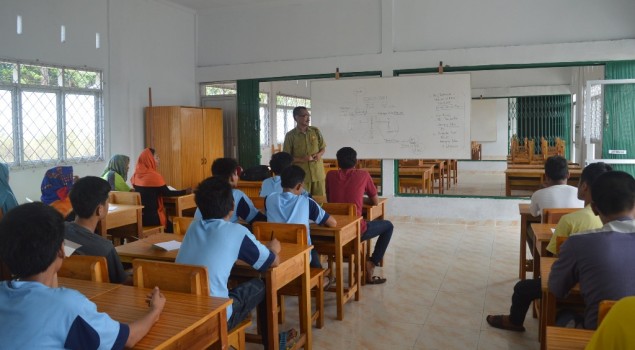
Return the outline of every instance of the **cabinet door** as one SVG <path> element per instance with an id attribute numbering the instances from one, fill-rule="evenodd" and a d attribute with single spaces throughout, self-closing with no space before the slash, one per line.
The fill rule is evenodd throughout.
<path id="1" fill-rule="evenodd" d="M 180 154 L 181 160 L 181 172 L 182 178 L 181 189 L 188 187 L 195 188 L 204 178 L 205 160 L 203 154 L 204 139 L 202 110 L 199 108 L 181 108 L 181 115 L 180 119 L 181 129 L 181 150 Z"/>
<path id="2" fill-rule="evenodd" d="M 223 120 L 222 109 L 218 108 L 205 108 L 203 110 L 204 136 L 203 134 L 204 142 L 203 151 L 206 161 L 206 165 L 204 169 L 204 176 L 207 177 L 211 176 L 211 166 L 214 160 L 224 156 L 223 129 Z"/>

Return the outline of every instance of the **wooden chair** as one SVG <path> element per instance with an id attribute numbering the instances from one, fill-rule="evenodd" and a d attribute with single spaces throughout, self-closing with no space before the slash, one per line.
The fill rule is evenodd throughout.
<path id="1" fill-rule="evenodd" d="M 316 196 L 312 196 L 312 199 L 317 203 L 321 205 L 328 202 L 326 196 L 314 195 Z"/>
<path id="2" fill-rule="evenodd" d="M 57 274 L 60 277 L 65 277 L 84 280 L 88 280 L 96 282 L 110 282 L 108 272 L 107 261 L 105 257 L 100 256 L 73 255 L 64 259 L 61 267 Z"/>
<path id="3" fill-rule="evenodd" d="M 114 191 L 109 192 L 109 202 L 114 205 L 119 204 L 138 205 L 142 205 L 140 192 Z M 141 237 L 137 237 L 133 234 L 130 234 L 129 230 L 125 227 L 121 228 L 117 228 L 109 231 L 113 238 L 118 238 L 122 240 L 126 238 L 144 238 L 156 233 L 162 233 L 164 228 L 160 225 L 156 226 L 143 226 Z"/>
<path id="4" fill-rule="evenodd" d="M 307 245 L 308 241 L 306 230 L 306 226 L 302 224 L 296 224 L 261 222 L 254 222 L 252 225 L 252 231 L 255 237 L 260 241 L 268 241 L 275 237 L 281 242 Z M 316 311 L 312 315 L 312 321 L 316 321 L 316 328 L 322 328 L 324 324 L 324 295 L 323 286 L 325 270 L 321 268 L 310 268 L 310 286 L 311 293 L 315 298 Z M 299 296 L 301 287 L 299 283 L 291 283 L 280 290 L 278 294 L 279 298 L 280 311 L 279 316 L 279 323 L 284 323 L 284 317 L 285 309 L 283 299 L 283 295 L 288 295 Z"/>
<path id="5" fill-rule="evenodd" d="M 251 197 L 259 197 L 261 186 L 262 188 L 262 181 L 244 181 L 242 180 L 238 182 L 237 189 L 240 190 L 245 193 L 246 196 Z"/>
<path id="6" fill-rule="evenodd" d="M 193 294 L 194 295 L 210 295 L 209 280 L 207 268 L 203 266 L 191 265 L 140 259 L 135 259 L 133 262 L 133 278 L 134 286 L 142 288 L 153 288 L 157 286 L 161 289 L 177 292 Z M 247 319 L 234 328 L 228 331 L 228 344 L 236 349 L 241 350 L 245 348 L 245 329 L 251 325 L 251 320 Z"/>
<path id="7" fill-rule="evenodd" d="M 172 218 L 173 222 L 173 233 L 176 235 L 185 235 L 190 225 L 195 219 L 192 217 L 174 217 Z"/>
<path id="8" fill-rule="evenodd" d="M 261 197 L 257 196 L 259 197 L 249 197 L 253 203 L 255 208 L 259 210 L 264 210 L 265 206 L 265 198 Z"/>
<path id="9" fill-rule="evenodd" d="M 614 306 L 617 301 L 615 300 L 603 300 L 599 303 L 598 310 L 598 327 L 604 319 L 609 311 Z"/>
<path id="10" fill-rule="evenodd" d="M 544 208 L 542 214 L 542 223 L 553 224 L 557 224 L 562 216 L 573 212 L 582 209 L 580 208 Z"/>
<path id="11" fill-rule="evenodd" d="M 365 284 L 365 269 L 366 253 L 369 242 L 365 241 L 360 241 L 360 250 L 361 262 L 355 262 L 354 258 L 355 254 L 350 247 L 351 243 L 344 248 L 344 257 L 348 259 L 349 263 L 349 285 L 353 285 L 354 271 L 354 263 L 358 263 L 362 264 L 362 284 Z M 352 203 L 323 203 L 322 208 L 328 213 L 332 215 L 339 215 L 356 216 L 357 214 L 356 205 Z M 332 242 L 323 242 L 314 240 L 313 243 L 317 251 L 321 254 L 328 256 L 328 268 L 331 272 L 334 271 L 332 267 L 335 256 L 335 247 Z"/>

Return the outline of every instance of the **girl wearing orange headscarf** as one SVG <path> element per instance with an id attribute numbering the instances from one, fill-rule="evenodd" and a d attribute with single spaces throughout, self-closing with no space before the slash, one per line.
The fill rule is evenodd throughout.
<path id="1" fill-rule="evenodd" d="M 158 155 L 156 155 L 154 149 L 150 148 L 145 148 L 138 158 L 134 174 L 130 180 L 136 191 L 140 193 L 143 207 L 142 214 L 142 221 L 144 226 L 155 226 L 160 225 L 165 227 L 167 232 L 171 232 L 171 227 L 168 223 L 163 203 L 162 196 L 179 196 L 187 194 L 188 190 L 176 191 L 172 191 L 168 188 L 162 175 L 157 172 Z"/>

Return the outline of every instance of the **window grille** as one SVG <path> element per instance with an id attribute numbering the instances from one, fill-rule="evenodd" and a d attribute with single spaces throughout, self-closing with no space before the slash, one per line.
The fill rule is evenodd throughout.
<path id="1" fill-rule="evenodd" d="M 102 72 L 97 70 L 38 64 L 7 60 L 0 60 L 0 161 L 15 167 L 25 168 L 52 165 L 61 163 L 70 164 L 103 161 L 104 137 Z"/>

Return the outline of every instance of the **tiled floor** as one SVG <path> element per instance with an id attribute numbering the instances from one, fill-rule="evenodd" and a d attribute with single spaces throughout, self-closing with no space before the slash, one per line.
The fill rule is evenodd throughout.
<path id="1" fill-rule="evenodd" d="M 376 274 L 381 274 L 389 280 L 385 285 L 368 285 L 362 288 L 361 301 L 348 303 L 345 307 L 344 321 L 335 320 L 335 296 L 332 292 L 325 295 L 326 323 L 323 329 L 313 328 L 313 349 L 325 349 L 533 349 L 539 349 L 537 320 L 528 315 L 525 325 L 527 331 L 521 334 L 490 328 L 485 321 L 485 315 L 492 313 L 508 313 L 513 287 L 517 280 L 519 226 L 476 226 L 441 224 L 426 224 L 407 222 L 394 222 L 395 229 L 392 241 L 385 259 L 386 267 L 376 269 Z M 297 298 L 287 298 L 287 323 L 280 328 L 297 327 Z M 262 347 L 248 343 L 248 349 L 258 349 Z"/>

